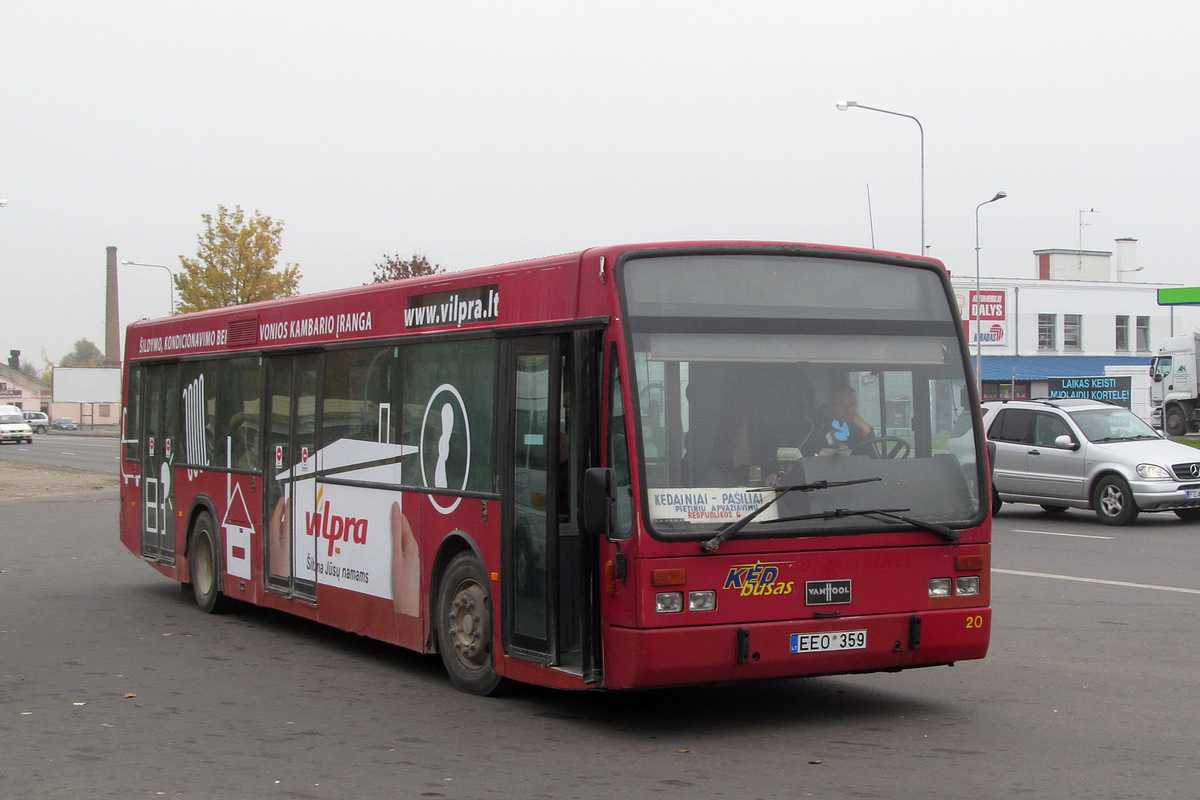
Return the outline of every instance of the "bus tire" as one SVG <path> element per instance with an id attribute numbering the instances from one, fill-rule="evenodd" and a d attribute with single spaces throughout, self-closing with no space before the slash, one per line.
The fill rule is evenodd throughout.
<path id="1" fill-rule="evenodd" d="M 435 629 L 438 637 L 438 650 L 453 685 L 464 692 L 480 695 L 491 695 L 501 691 L 506 681 L 495 673 L 493 666 L 494 607 L 486 574 L 477 557 L 472 552 L 461 552 L 450 561 L 440 581 L 436 609 Z"/>
<path id="2" fill-rule="evenodd" d="M 1119 475 L 1106 475 L 1096 484 L 1093 494 L 1093 508 L 1102 523 L 1117 526 L 1131 523 L 1138 515 L 1139 511 L 1129 486 Z"/>
<path id="3" fill-rule="evenodd" d="M 220 540 L 212 517 L 206 510 L 198 515 L 192 527 L 188 549 L 188 557 L 190 568 L 192 594 L 199 609 L 206 613 L 223 613 L 229 609 L 231 602 L 220 592 L 221 560 Z"/>

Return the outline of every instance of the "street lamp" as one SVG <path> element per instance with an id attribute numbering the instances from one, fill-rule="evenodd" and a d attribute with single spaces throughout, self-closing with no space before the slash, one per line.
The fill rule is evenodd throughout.
<path id="1" fill-rule="evenodd" d="M 921 169 L 920 178 L 921 206 L 921 255 L 926 255 L 925 190 L 925 151 L 923 126 L 917 117 L 911 115 L 879 108 L 862 105 L 856 101 L 849 100 L 837 103 L 836 108 L 841 111 L 845 111 L 851 108 L 858 108 L 911 119 L 917 124 L 920 134 L 920 165 Z"/>
<path id="2" fill-rule="evenodd" d="M 976 290 L 974 308 L 976 348 L 976 377 L 979 400 L 983 399 L 982 379 L 981 342 L 981 290 L 980 267 L 979 222 L 979 210 L 983 206 L 1007 197 L 1005 191 L 998 191 L 994 197 L 977 205 L 975 211 L 975 226 L 976 280 Z"/>
<path id="3" fill-rule="evenodd" d="M 167 271 L 170 277 L 170 303 L 171 315 L 175 315 L 175 304 L 174 291 L 175 277 L 173 272 L 167 267 L 163 265 L 135 262 L 128 260 L 122 260 L 122 264 L 127 265 L 162 268 Z"/>

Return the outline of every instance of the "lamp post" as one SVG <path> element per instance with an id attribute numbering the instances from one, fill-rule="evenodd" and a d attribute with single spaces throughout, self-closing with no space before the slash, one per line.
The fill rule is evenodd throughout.
<path id="1" fill-rule="evenodd" d="M 163 265 L 135 262 L 128 260 L 122 260 L 121 263 L 127 265 L 162 268 L 167 271 L 170 277 L 170 283 L 169 287 L 170 293 L 170 303 L 171 315 L 175 315 L 175 308 L 174 287 L 175 277 L 173 272 L 167 267 Z"/>
<path id="2" fill-rule="evenodd" d="M 925 188 L 925 151 L 923 127 L 918 118 L 912 115 L 864 105 L 852 100 L 838 102 L 836 106 L 839 111 L 845 111 L 851 108 L 858 108 L 910 119 L 917 124 L 920 134 L 920 194 L 921 216 L 921 255 L 926 255 Z"/>
<path id="3" fill-rule="evenodd" d="M 1007 197 L 1005 191 L 998 191 L 994 197 L 977 205 L 975 211 L 975 228 L 976 278 L 976 290 L 974 306 L 976 349 L 976 377 L 979 400 L 983 400 L 982 381 L 981 316 L 981 288 L 980 265 L 979 224 L 979 210 L 983 206 Z"/>

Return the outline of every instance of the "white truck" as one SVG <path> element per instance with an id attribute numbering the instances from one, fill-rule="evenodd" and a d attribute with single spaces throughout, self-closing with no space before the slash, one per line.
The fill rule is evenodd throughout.
<path id="1" fill-rule="evenodd" d="M 1184 336 L 1171 337 L 1163 340 L 1151 362 L 1150 373 L 1151 379 L 1150 394 L 1154 424 L 1170 436 L 1181 436 L 1188 432 L 1200 429 L 1200 398 L 1197 381 L 1200 365 L 1198 354 L 1200 350 L 1200 332 Z"/>

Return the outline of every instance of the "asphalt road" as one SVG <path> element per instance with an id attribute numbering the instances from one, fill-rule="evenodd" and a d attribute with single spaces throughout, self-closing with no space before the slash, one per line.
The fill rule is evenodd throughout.
<path id="1" fill-rule="evenodd" d="M 1104 528 L 1082 511 L 1052 518 L 1031 507 L 1007 506 L 996 523 L 993 647 L 986 661 L 909 672 L 640 693 L 564 693 L 527 687 L 503 699 L 474 698 L 451 689 L 437 661 L 264 610 L 244 608 L 223 617 L 200 614 L 174 584 L 121 548 L 116 538 L 114 494 L 9 502 L 0 512 L 0 798 L 405 798 L 862 798 L 1173 798 L 1193 796 L 1200 781 L 1200 714 L 1195 710 L 1196 666 L 1200 661 L 1200 527 L 1161 515 L 1143 516 L 1133 528 Z"/>
<path id="2" fill-rule="evenodd" d="M 32 444 L 19 444 L 7 443 L 0 446 L 0 459 L 43 465 L 66 466 L 95 471 L 114 473 L 119 470 L 119 438 L 114 435 L 90 435 L 85 432 L 56 431 L 43 435 L 36 435 Z"/>

